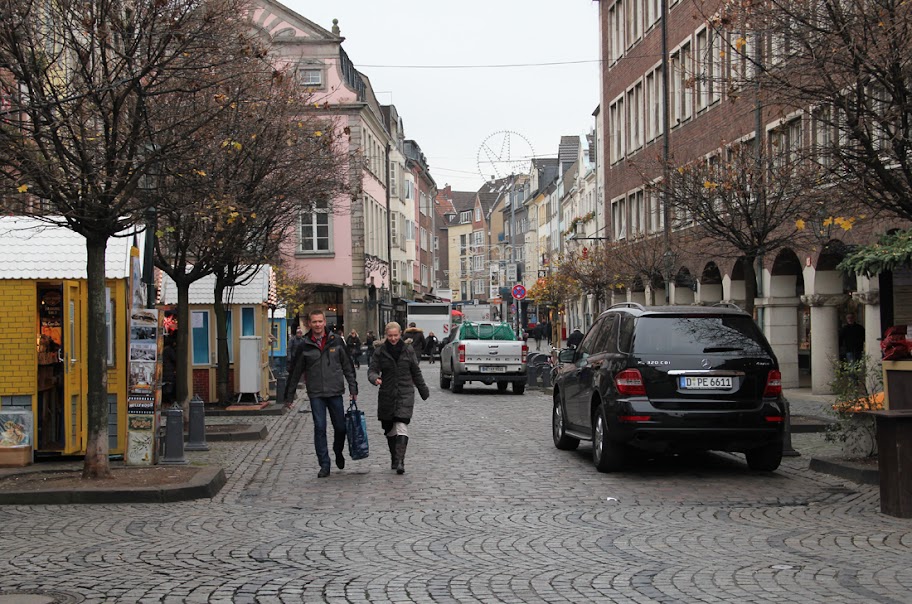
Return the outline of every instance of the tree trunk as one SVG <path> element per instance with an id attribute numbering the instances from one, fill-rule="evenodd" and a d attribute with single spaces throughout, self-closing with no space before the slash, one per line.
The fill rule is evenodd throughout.
<path id="1" fill-rule="evenodd" d="M 190 343 L 191 327 L 189 304 L 189 291 L 190 283 L 183 280 L 175 281 L 178 293 L 178 302 L 177 311 L 178 319 L 177 346 L 176 401 L 184 411 L 184 419 L 185 425 L 189 420 L 189 402 L 192 391 L 192 369 Z"/>
<path id="2" fill-rule="evenodd" d="M 744 256 L 742 260 L 744 270 L 745 288 L 745 306 L 744 310 L 753 317 L 754 313 L 755 300 L 757 293 L 757 277 L 755 269 L 756 256 Z"/>
<path id="3" fill-rule="evenodd" d="M 86 239 L 88 288 L 87 295 L 87 354 L 86 363 L 88 388 L 86 393 L 87 407 L 87 438 L 83 472 L 83 479 L 110 478 L 108 431 L 107 362 L 105 318 L 105 258 L 107 235 L 98 235 Z M 78 321 L 82 319 L 77 316 L 72 319 Z M 79 346 L 75 342 L 69 346 Z"/>
<path id="4" fill-rule="evenodd" d="M 229 380 L 229 353 L 227 337 L 227 311 L 223 303 L 225 290 L 224 275 L 221 271 L 216 271 L 215 276 L 214 302 L 216 323 L 217 359 L 216 390 L 218 403 L 227 403 L 230 397 Z"/>

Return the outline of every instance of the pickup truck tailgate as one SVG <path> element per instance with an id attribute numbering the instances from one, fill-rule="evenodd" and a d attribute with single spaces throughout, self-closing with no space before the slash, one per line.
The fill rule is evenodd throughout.
<path id="1" fill-rule="evenodd" d="M 509 365 L 522 364 L 522 342 L 506 341 L 465 341 L 466 353 L 465 365 Z"/>

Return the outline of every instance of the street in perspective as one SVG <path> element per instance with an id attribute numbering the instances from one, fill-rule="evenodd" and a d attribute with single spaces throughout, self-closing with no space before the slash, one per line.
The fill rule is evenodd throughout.
<path id="1" fill-rule="evenodd" d="M 368 417 L 370 455 L 318 479 L 311 416 L 297 409 L 269 419 L 269 438 L 254 443 L 210 443 L 210 452 L 188 453 L 192 463 L 219 463 L 229 472 L 228 483 L 213 499 L 169 504 L 6 506 L 0 510 L 4 532 L 0 602 L 16 602 L 2 593 L 53 594 L 57 599 L 17 600 L 21 602 L 713 602 L 907 602 L 912 584 L 908 553 L 912 532 L 910 521 L 879 514 L 877 487 L 852 483 L 808 469 L 808 457 L 826 446 L 819 433 L 793 436 L 801 457 L 787 458 L 776 472 L 751 472 L 742 456 L 712 453 L 640 460 L 619 473 L 602 474 L 593 467 L 590 446 L 563 452 L 552 445 L 550 394 L 532 388 L 521 396 L 481 384 L 467 384 L 460 395 L 431 386 L 431 398 L 416 403 L 404 475 L 394 473 L 376 415 L 377 390 L 366 382 L 366 366 L 358 370 L 359 404 Z M 438 382 L 438 364 L 420 364 L 429 385 Z"/>

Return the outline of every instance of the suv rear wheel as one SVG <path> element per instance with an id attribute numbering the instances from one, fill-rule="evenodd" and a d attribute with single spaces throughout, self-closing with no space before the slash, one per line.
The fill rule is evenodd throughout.
<path id="1" fill-rule="evenodd" d="M 774 471 L 779 467 L 782 457 L 782 442 L 778 440 L 773 442 L 745 452 L 746 459 L 749 469 L 756 471 Z"/>
<path id="2" fill-rule="evenodd" d="M 555 447 L 560 450 L 575 450 L 579 444 L 580 440 L 569 436 L 565 432 L 564 419 L 562 405 L 559 400 L 555 400 L 553 407 L 552 418 L 552 436 Z"/>
<path id="3" fill-rule="evenodd" d="M 601 472 L 612 472 L 622 469 L 624 464 L 626 451 L 624 445 L 612 441 L 609 436 L 606 406 L 602 403 L 598 408 L 593 419 L 593 461 L 597 469 Z"/>

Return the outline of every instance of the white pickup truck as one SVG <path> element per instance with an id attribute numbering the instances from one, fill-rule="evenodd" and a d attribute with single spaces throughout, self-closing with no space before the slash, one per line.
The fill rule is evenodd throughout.
<path id="1" fill-rule="evenodd" d="M 461 392 L 465 383 L 472 382 L 480 382 L 488 385 L 496 383 L 499 391 L 505 391 L 512 382 L 514 394 L 523 394 L 527 381 L 526 365 L 528 349 L 525 343 L 517 339 L 510 325 L 506 323 L 480 322 L 465 322 L 453 328 L 452 334 L 441 349 L 440 387 L 444 389 L 448 388 L 455 393 Z"/>

